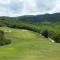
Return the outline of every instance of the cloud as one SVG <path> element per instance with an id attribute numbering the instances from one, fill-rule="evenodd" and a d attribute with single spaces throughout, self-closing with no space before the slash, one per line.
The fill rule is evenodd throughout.
<path id="1" fill-rule="evenodd" d="M 0 0 L 0 16 L 15 16 L 28 15 L 35 15 L 40 14 L 51 13 L 49 14 L 60 12 L 60 0 Z"/>

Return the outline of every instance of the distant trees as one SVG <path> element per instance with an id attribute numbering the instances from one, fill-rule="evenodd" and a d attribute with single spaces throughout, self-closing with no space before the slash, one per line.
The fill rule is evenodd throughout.
<path id="1" fill-rule="evenodd" d="M 0 30 L 0 46 L 6 45 L 11 43 L 11 41 L 6 39 L 4 35 L 4 32 Z"/>
<path id="2" fill-rule="evenodd" d="M 0 27 L 5 26 L 6 26 L 6 24 L 0 21 Z"/>

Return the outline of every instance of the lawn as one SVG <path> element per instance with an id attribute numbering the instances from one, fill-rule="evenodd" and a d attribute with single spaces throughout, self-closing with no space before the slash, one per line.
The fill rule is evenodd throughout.
<path id="1" fill-rule="evenodd" d="M 16 29 L 5 27 L 0 27 L 0 29 L 4 31 L 5 32 L 5 36 L 6 38 L 11 40 L 11 44 L 3 46 L 0 46 L 0 60 L 60 60 L 60 44 L 58 43 L 53 43 L 47 38 L 45 38 L 39 34 L 38 33 L 27 30 L 21 29 Z"/>

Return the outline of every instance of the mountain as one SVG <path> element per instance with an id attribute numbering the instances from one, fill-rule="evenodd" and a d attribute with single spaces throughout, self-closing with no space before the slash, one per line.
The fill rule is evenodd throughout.
<path id="1" fill-rule="evenodd" d="M 23 16 L 15 17 L 18 21 L 19 20 L 30 22 L 32 21 L 33 22 L 37 22 L 48 21 L 55 22 L 60 21 L 60 13 L 56 13 L 54 14 L 50 14 L 38 15 L 35 16 L 31 15 L 27 15 Z"/>
<path id="2" fill-rule="evenodd" d="M 33 16 L 35 15 L 28 15 L 15 17 L 4 17 L 6 16 L 0 17 L 0 20 L 4 20 L 2 21 L 7 20 L 16 20 L 29 22 L 41 22 L 45 21 L 56 22 L 60 22 L 60 13 L 57 13 L 53 14 L 49 14 L 39 15 Z"/>

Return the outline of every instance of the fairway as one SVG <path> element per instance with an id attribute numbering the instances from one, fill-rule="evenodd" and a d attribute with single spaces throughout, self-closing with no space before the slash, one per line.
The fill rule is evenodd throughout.
<path id="1" fill-rule="evenodd" d="M 11 40 L 11 44 L 3 46 L 0 46 L 0 60 L 60 60 L 60 44 L 59 43 L 55 43 L 51 42 L 48 38 L 44 38 L 44 37 L 37 33 L 32 31 L 21 29 L 16 29 L 5 27 L 0 27 L 1 30 L 6 31 L 7 30 L 7 32 L 5 32 L 5 34 L 6 38 Z"/>

